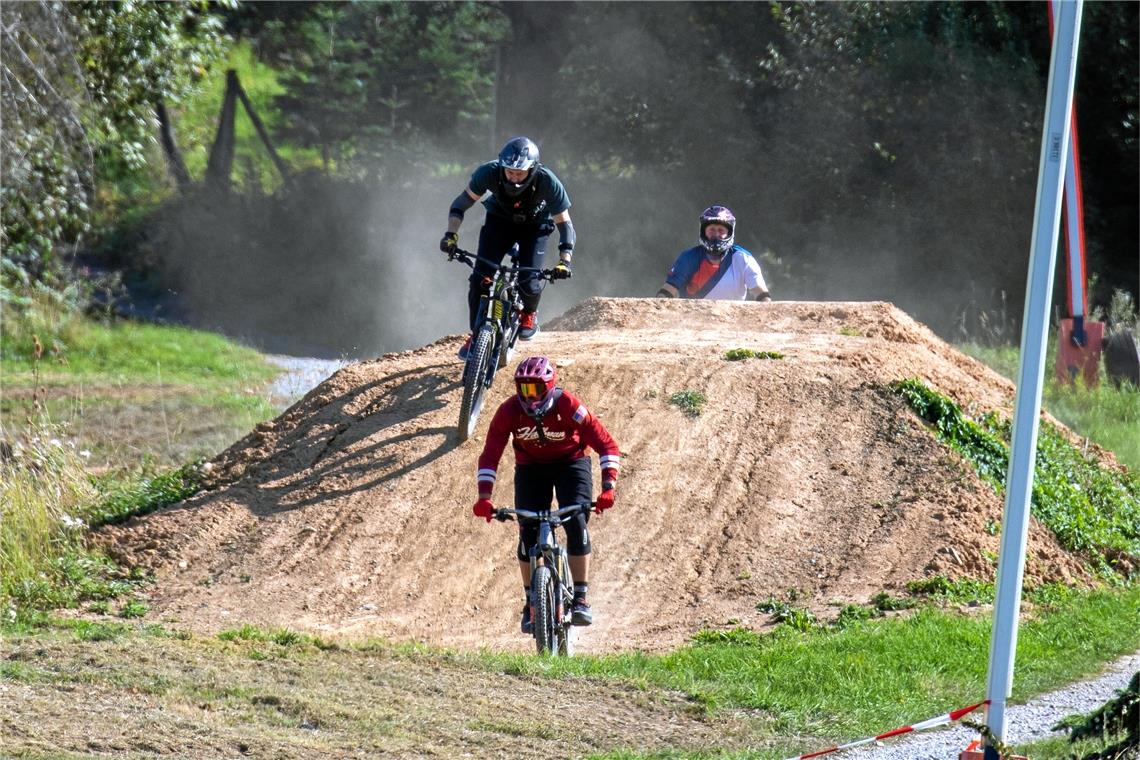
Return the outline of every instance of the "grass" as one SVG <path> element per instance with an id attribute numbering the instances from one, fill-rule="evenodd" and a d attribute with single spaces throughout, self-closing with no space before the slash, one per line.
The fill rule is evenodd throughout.
<path id="1" fill-rule="evenodd" d="M 84 450 L 91 451 L 90 467 L 130 470 L 147 461 L 171 467 L 217 453 L 276 411 L 263 392 L 264 384 L 281 371 L 256 351 L 215 334 L 186 328 L 122 321 L 108 324 L 81 316 L 75 308 L 35 293 L 22 308 L 6 308 L 0 337 L 0 386 L 0 414 L 10 435 L 20 423 L 62 425 Z"/>
<path id="2" fill-rule="evenodd" d="M 843 628 L 800 633 L 782 626 L 769 636 L 751 632 L 703 637 L 696 644 L 668 655 L 623 654 L 610 657 L 551 661 L 504 655 L 488 655 L 486 662 L 506 671 L 524 674 L 628 679 L 634 683 L 681 690 L 708 711 L 761 710 L 775 718 L 773 729 L 782 734 L 851 737 L 878 732 L 981 700 L 985 695 L 990 616 L 971 617 L 927 607 L 907 618 L 866 621 Z M 1059 687 L 1096 670 L 1103 657 L 1113 657 L 1140 649 L 1140 627 L 1135 626 L 1140 588 L 1125 591 L 1084 593 L 1058 608 L 1039 612 L 1023 623 L 1019 637 L 1013 701 Z"/>
<path id="3" fill-rule="evenodd" d="M 89 606 L 111 613 L 109 600 L 133 593 L 142 582 L 84 546 L 84 532 L 90 527 L 120 521 L 186 498 L 200 488 L 194 465 L 181 464 L 214 455 L 275 411 L 261 388 L 279 371 L 257 352 L 210 333 L 174 327 L 124 322 L 108 325 L 83 317 L 76 311 L 40 295 L 30 299 L 19 309 L 6 309 L 0 347 L 0 382 L 5 390 L 0 403 L 6 443 L 14 453 L 0 462 L 0 616 L 9 621 L 50 609 Z M 117 612 L 126 619 L 146 613 L 142 602 L 127 602 Z"/>
<path id="4" fill-rule="evenodd" d="M 444 651 L 372 640 L 331 645 L 307 634 L 243 625 L 214 637 L 196 637 L 122 619 L 101 621 L 47 621 L 33 629 L 3 631 L 11 655 L 0 664 L 0 677 L 13 686 L 81 685 L 113 703 L 134 703 L 132 695 L 147 694 L 154 726 L 192 704 L 196 714 L 230 727 L 248 719 L 245 739 L 302 752 L 313 737 L 297 730 L 305 720 L 321 727 L 326 740 L 390 751 L 432 743 L 441 755 L 476 754 L 495 756 L 527 739 L 565 740 L 559 727 L 586 727 L 610 699 L 619 699 L 624 718 L 639 725 L 635 735 L 607 726 L 603 737 L 589 740 L 591 757 L 669 757 L 681 760 L 711 757 L 780 758 L 904 725 L 984 698 L 991 619 L 924 606 L 908 616 L 855 621 L 846 627 L 797 631 L 783 625 L 770 635 L 743 630 L 704 633 L 689 645 L 669 654 L 630 652 L 601 657 L 545 658 L 527 654 Z M 1060 603 L 1028 610 L 1020 630 L 1012 704 L 1097 672 L 1103 661 L 1140 649 L 1140 587 L 1076 593 Z M 645 744 L 642 722 L 663 714 L 669 723 L 685 719 L 714 729 L 705 746 L 686 746 L 676 733 L 673 742 Z M 512 699 L 537 698 L 553 689 L 560 693 L 563 706 L 540 725 L 526 714 L 502 709 Z M 561 753 L 584 754 L 584 748 L 562 748 Z"/>
<path id="5" fill-rule="evenodd" d="M 779 360 L 785 358 L 783 354 L 777 351 L 757 350 L 745 348 L 735 348 L 727 351 L 723 358 L 728 361 L 739 361 L 749 359 L 764 359 Z"/>
<path id="6" fill-rule="evenodd" d="M 1107 576 L 1118 573 L 1126 577 L 1140 561 L 1140 476 L 1108 469 L 1094 456 L 1088 455 L 1073 445 L 1051 424 L 1042 422 L 1038 437 L 1031 507 L 1032 514 L 1050 528 L 1066 550 L 1082 554 Z M 917 414 L 932 426 L 938 438 L 973 464 L 981 477 L 1000 493 L 1004 490 L 1009 462 L 1010 423 L 991 412 L 976 419 L 968 419 L 956 404 L 914 379 L 892 383 L 891 388 L 908 402 Z"/>
<path id="7" fill-rule="evenodd" d="M 1053 374 L 1053 353 L 1046 358 L 1046 372 L 1042 404 L 1047 411 L 1076 433 L 1113 452 L 1118 460 L 1135 472 L 1140 472 L 1140 436 L 1135 433 L 1140 426 L 1140 391 L 1134 388 L 1115 388 L 1102 376 L 1101 381 L 1095 388 L 1059 383 Z M 963 344 L 955 347 L 960 351 L 981 361 L 1004 376 L 1016 382 L 1018 369 L 1019 348 L 1011 347 L 988 347 L 975 344 Z"/>
<path id="8" fill-rule="evenodd" d="M 687 417 L 694 418 L 700 415 L 707 400 L 704 394 L 699 391 L 691 390 L 684 390 L 673 393 L 669 398 L 669 403 L 679 408 Z"/>
<path id="9" fill-rule="evenodd" d="M 3 359 L 2 381 L 6 389 L 88 384 L 104 387 L 139 384 L 156 386 L 186 384 L 205 390 L 262 383 L 273 377 L 278 370 L 267 363 L 259 352 L 231 341 L 217 334 L 180 327 L 121 321 L 109 325 L 76 317 L 61 326 L 56 335 L 43 337 L 47 353 L 39 361 L 34 357 L 33 334 L 29 328 L 19 329 L 9 325 L 0 339 L 0 355 Z"/>

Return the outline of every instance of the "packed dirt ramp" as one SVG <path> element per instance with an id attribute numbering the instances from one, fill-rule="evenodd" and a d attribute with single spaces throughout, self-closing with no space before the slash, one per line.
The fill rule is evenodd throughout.
<path id="1" fill-rule="evenodd" d="M 1011 409 L 1013 384 L 952 348 L 889 303 L 752 303 L 595 298 L 550 321 L 523 352 L 546 354 L 558 362 L 561 382 L 583 398 L 620 443 L 624 460 L 615 509 L 590 523 L 595 549 L 591 594 L 596 623 L 579 635 L 580 651 L 666 650 L 683 644 L 701 629 L 766 625 L 756 603 L 795 594 L 796 604 L 833 617 L 837 603 L 864 603 L 874 594 L 935 573 L 991 580 L 999 539 L 984 528 L 1001 517 L 1002 501 L 965 461 L 940 444 L 887 384 L 915 376 L 972 412 Z M 121 560 L 156 571 L 151 616 L 206 633 L 250 623 L 336 636 L 378 636 L 453 647 L 528 650 L 533 645 L 516 630 L 522 590 L 514 556 L 515 526 L 478 520 L 470 514 L 476 465 L 492 410 L 513 391 L 509 372 L 499 372 L 474 438 L 460 445 L 455 429 L 460 393 L 459 335 L 425 347 L 346 366 L 275 420 L 263 424 L 208 464 L 211 487 L 188 501 L 99 533 L 95 539 Z M 1030 531 L 1026 582 L 1085 578 L 1080 561 L 1059 548 L 1049 531 L 1034 522 Z M 699 416 L 689 417 L 668 399 L 683 390 L 700 391 L 707 400 Z M 512 504 L 514 466 L 505 458 L 495 496 L 498 504 Z M 737 347 L 776 353 L 783 357 L 727 361 L 726 352 Z"/>

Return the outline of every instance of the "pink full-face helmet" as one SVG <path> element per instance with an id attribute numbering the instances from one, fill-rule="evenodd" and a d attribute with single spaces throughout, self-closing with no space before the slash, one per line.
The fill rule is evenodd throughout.
<path id="1" fill-rule="evenodd" d="M 545 412 L 553 396 L 556 387 L 557 373 L 554 365 L 547 357 L 533 356 L 522 361 L 515 372 L 514 379 L 519 400 L 526 411 L 531 414 Z"/>

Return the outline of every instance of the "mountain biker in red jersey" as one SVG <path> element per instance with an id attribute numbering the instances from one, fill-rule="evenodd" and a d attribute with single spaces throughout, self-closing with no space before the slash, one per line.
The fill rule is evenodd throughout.
<path id="1" fill-rule="evenodd" d="M 478 256 L 499 263 L 516 243 L 519 247 L 519 263 L 521 267 L 542 269 L 548 237 L 557 228 L 560 237 L 558 265 L 553 269 L 553 280 L 572 277 L 571 264 L 576 238 L 569 212 L 570 200 L 562 183 L 551 170 L 539 162 L 539 148 L 527 137 L 514 137 L 505 144 L 496 160 L 484 163 L 475 169 L 466 188 L 453 200 L 449 212 L 447 229 L 440 242 L 441 251 L 453 255 L 458 245 L 458 233 L 466 211 L 487 194 L 483 204 L 486 210 L 484 225 L 480 231 L 477 250 Z M 519 280 L 523 304 L 520 320 L 519 340 L 531 340 L 539 329 L 536 314 L 541 295 L 541 285 L 535 271 L 521 273 Z M 484 262 L 477 262 L 468 282 L 469 328 L 474 331 L 480 297 L 487 292 L 492 266 Z M 471 335 L 458 353 L 464 360 L 471 343 Z"/>
<path id="2" fill-rule="evenodd" d="M 492 419 L 485 446 L 478 460 L 477 481 L 478 497 L 472 512 L 490 522 L 495 514 L 491 500 L 498 464 L 509 438 L 513 438 L 516 463 L 515 484 L 515 508 L 537 511 L 550 508 L 553 490 L 559 506 L 592 501 L 592 463 L 585 449 L 590 448 L 599 454 L 603 483 L 594 508 L 598 515 L 613 506 L 620 459 L 619 447 L 602 424 L 575 395 L 557 386 L 557 372 L 549 358 L 538 356 L 525 359 L 515 373 L 516 394 L 501 404 Z M 592 624 L 592 616 L 587 600 L 589 561 L 592 549 L 587 528 L 588 511 L 582 511 L 563 524 L 567 538 L 568 556 L 574 583 L 572 624 L 583 626 Z M 517 551 L 526 596 L 522 616 L 522 632 L 532 632 L 529 553 L 537 538 L 537 525 L 519 522 L 520 538 Z"/>

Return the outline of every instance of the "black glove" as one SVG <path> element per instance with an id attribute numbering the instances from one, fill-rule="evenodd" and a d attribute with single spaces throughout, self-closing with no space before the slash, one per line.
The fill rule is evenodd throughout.
<path id="1" fill-rule="evenodd" d="M 449 231 L 444 234 L 440 241 L 439 247 L 441 251 L 449 255 L 453 255 L 457 249 L 458 237 L 458 233 Z"/>

